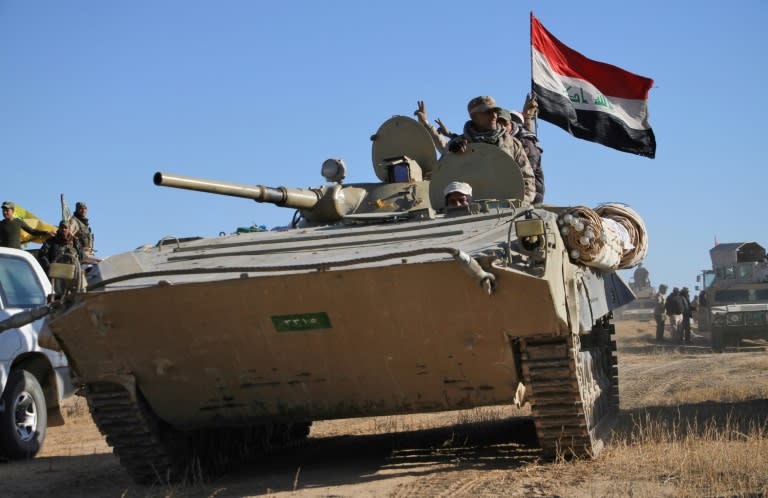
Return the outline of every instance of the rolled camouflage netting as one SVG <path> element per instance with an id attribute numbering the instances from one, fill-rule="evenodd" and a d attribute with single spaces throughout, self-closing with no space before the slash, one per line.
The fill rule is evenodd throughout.
<path id="1" fill-rule="evenodd" d="M 647 231 L 644 222 L 637 212 L 625 204 L 611 203 L 598 206 L 595 210 L 603 219 L 609 219 L 614 221 L 620 225 L 627 231 L 630 242 L 634 247 L 626 249 L 622 256 L 619 268 L 624 269 L 633 267 L 640 263 L 646 256 L 648 248 Z"/>
<path id="2" fill-rule="evenodd" d="M 572 207 L 563 212 L 558 220 L 563 238 L 572 259 L 597 268 L 609 270 L 629 268 L 636 265 L 645 257 L 647 250 L 647 236 L 644 222 L 637 213 L 626 205 L 612 203 L 601 205 L 593 210 L 583 206 Z"/>

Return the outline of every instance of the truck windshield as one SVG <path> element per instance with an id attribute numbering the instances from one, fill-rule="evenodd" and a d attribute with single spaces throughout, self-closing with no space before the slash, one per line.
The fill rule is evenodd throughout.
<path id="1" fill-rule="evenodd" d="M 730 289 L 728 290 L 720 290 L 716 292 L 715 297 L 715 302 L 719 304 L 736 303 L 741 303 L 749 301 L 749 291 L 746 289 Z"/>
<path id="2" fill-rule="evenodd" d="M 33 269 L 27 261 L 19 257 L 4 255 L 0 255 L 0 296 L 3 308 L 26 308 L 40 306 L 46 304 L 46 296 L 44 291 L 36 277 Z"/>
<path id="3" fill-rule="evenodd" d="M 768 288 L 764 289 L 757 289 L 755 293 L 756 295 L 756 300 L 762 302 L 768 302 Z"/>

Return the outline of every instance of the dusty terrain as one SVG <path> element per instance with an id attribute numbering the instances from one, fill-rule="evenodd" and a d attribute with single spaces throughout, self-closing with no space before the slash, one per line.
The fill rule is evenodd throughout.
<path id="1" fill-rule="evenodd" d="M 655 345 L 651 323 L 618 322 L 621 413 L 613 440 L 596 461 L 547 461 L 540 457 L 532 424 L 523 411 L 505 407 L 427 415 L 360 419 L 315 423 L 306 447 L 244 463 L 221 478 L 205 484 L 144 487 L 133 484 L 90 419 L 84 400 L 76 397 L 67 403 L 66 426 L 50 428 L 44 449 L 36 460 L 0 464 L 0 496 L 129 497 L 298 496 L 302 497 L 379 496 L 748 496 L 768 496 L 768 353 L 762 345 L 716 355 L 709 350 L 706 336 L 695 334 L 692 346 Z"/>

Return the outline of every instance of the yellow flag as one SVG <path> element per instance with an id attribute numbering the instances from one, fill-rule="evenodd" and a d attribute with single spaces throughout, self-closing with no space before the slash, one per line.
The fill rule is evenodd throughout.
<path id="1" fill-rule="evenodd" d="M 35 215 L 17 204 L 14 211 L 14 216 L 21 219 L 32 228 L 49 232 L 55 232 L 57 227 L 44 222 Z M 20 238 L 20 242 L 23 244 L 30 242 L 42 244 L 49 237 L 48 235 L 38 236 L 34 236 L 21 229 Z"/>

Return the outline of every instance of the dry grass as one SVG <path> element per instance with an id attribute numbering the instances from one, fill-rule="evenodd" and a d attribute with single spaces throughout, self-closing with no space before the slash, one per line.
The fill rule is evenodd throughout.
<path id="1" fill-rule="evenodd" d="M 688 418 L 682 412 L 672 419 L 648 413 L 632 421 L 633 427 L 626 433 L 619 432 L 591 471 L 622 485 L 622 494 L 640 497 L 665 495 L 680 496 L 763 496 L 768 493 L 768 425 L 765 420 L 766 414 L 747 414 L 708 418 L 704 416 Z"/>

